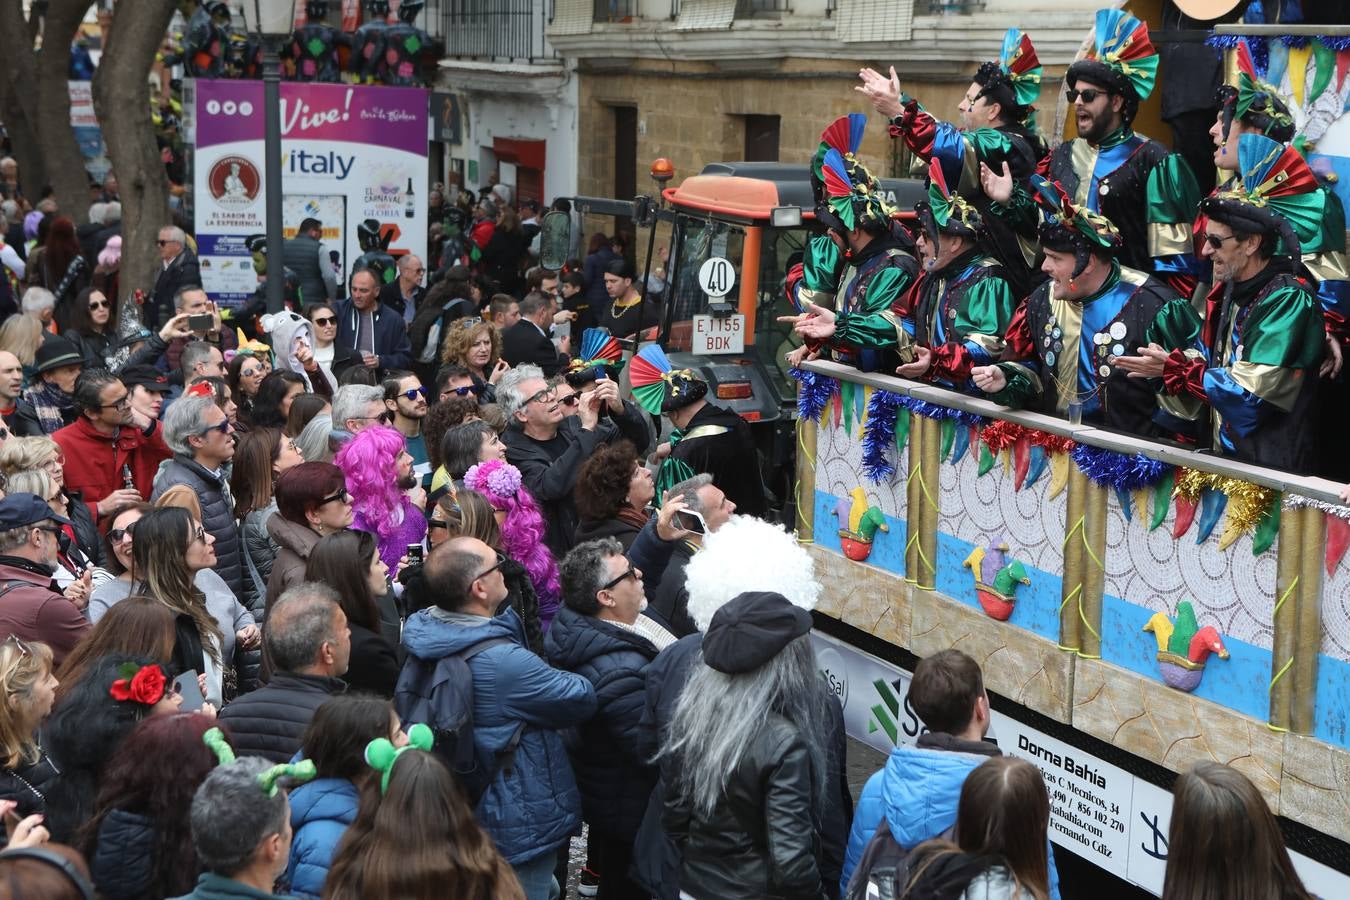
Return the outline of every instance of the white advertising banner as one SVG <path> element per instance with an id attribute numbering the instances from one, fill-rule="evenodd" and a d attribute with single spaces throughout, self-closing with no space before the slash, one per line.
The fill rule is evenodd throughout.
<path id="1" fill-rule="evenodd" d="M 1116 875 L 1160 896 L 1164 881 L 1172 793 L 1075 747 L 994 710 L 989 734 L 1005 754 L 1021 757 L 1038 766 L 1045 778 L 1051 805 L 1050 840 Z M 906 700 L 911 673 L 817 631 L 812 633 L 820 669 L 844 707 L 845 726 L 849 735 L 887 754 L 895 745 L 913 745 L 925 728 Z M 1307 888 L 1320 897 L 1350 897 L 1350 877 L 1291 850 L 1292 859 Z"/>

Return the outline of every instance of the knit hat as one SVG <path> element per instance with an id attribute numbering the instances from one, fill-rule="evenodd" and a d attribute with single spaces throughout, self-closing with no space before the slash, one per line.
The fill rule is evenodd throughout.
<path id="1" fill-rule="evenodd" d="M 1223 85 L 1217 91 L 1216 100 L 1221 110 L 1223 139 L 1227 140 L 1233 120 L 1237 120 L 1260 130 L 1265 135 L 1281 143 L 1286 143 L 1293 139 L 1295 132 L 1294 119 L 1286 104 L 1279 96 L 1277 88 L 1259 78 L 1246 39 L 1242 39 L 1236 46 L 1237 86 Z"/>
<path id="2" fill-rule="evenodd" d="M 983 63 L 974 77 L 974 82 L 981 86 L 983 95 L 1002 105 L 1004 115 L 1015 121 L 1024 121 L 1032 111 L 1032 107 L 1039 95 L 1042 77 L 1042 67 L 1029 37 L 1018 28 L 1009 28 L 1005 35 L 999 59 Z"/>
<path id="3" fill-rule="evenodd" d="M 1281 252 L 1299 260 L 1302 244 L 1312 240 L 1319 232 L 1325 208 L 1325 196 L 1316 177 L 1296 148 L 1280 144 L 1266 136 L 1248 133 L 1241 136 L 1239 143 L 1239 160 L 1240 182 L 1232 189 L 1206 198 L 1201 205 L 1201 212 L 1213 219 L 1243 232 L 1280 235 L 1283 245 Z"/>
<path id="4" fill-rule="evenodd" d="M 1123 240 L 1119 232 L 1109 219 L 1073 203 L 1062 185 L 1034 174 L 1031 179 L 1036 201 L 1042 207 L 1044 219 L 1037 233 L 1042 245 L 1058 252 L 1073 252 L 1077 261 L 1073 277 L 1079 276 L 1089 263 L 1089 257 L 1093 250 L 1115 256 L 1123 246 Z"/>
<path id="5" fill-rule="evenodd" d="M 867 226 L 877 229 L 889 225 L 895 211 L 884 201 L 877 179 L 855 156 L 865 131 L 866 115 L 855 113 L 839 117 L 822 132 L 821 141 L 811 163 L 811 175 L 817 220 L 828 228 L 844 232 Z"/>
<path id="6" fill-rule="evenodd" d="M 734 598 L 715 613 L 702 641 L 703 660 L 709 667 L 726 674 L 740 674 L 754 671 L 772 659 L 793 640 L 808 633 L 812 626 L 811 613 L 792 604 L 780 594 L 772 592 L 745 592 Z"/>
<path id="7" fill-rule="evenodd" d="M 1066 73 L 1066 81 L 1071 90 L 1080 79 L 1102 86 L 1126 98 L 1125 120 L 1131 121 L 1139 103 L 1150 95 L 1155 85 L 1159 56 L 1149 37 L 1147 24 L 1116 8 L 1097 11 L 1093 46 L 1082 59 L 1072 64 Z"/>
<path id="8" fill-rule="evenodd" d="M 563 377 L 571 387 L 577 388 L 597 380 L 603 375 L 611 379 L 616 379 L 623 367 L 622 350 L 618 342 L 606 328 L 589 328 L 582 331 L 579 356 L 573 359 Z"/>

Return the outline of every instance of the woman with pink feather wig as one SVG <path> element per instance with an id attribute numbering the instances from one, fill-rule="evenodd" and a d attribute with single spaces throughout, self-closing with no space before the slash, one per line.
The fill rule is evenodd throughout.
<path id="1" fill-rule="evenodd" d="M 412 456 L 406 451 L 404 437 L 395 429 L 385 426 L 373 426 L 360 432 L 344 444 L 334 457 L 334 462 L 342 471 L 354 511 L 352 527 L 376 535 L 380 556 L 392 573 L 396 572 L 409 544 L 421 544 L 427 530 L 426 518 L 419 505 L 409 498 L 405 491 L 418 490 L 418 478 L 412 471 Z"/>
<path id="2" fill-rule="evenodd" d="M 558 568 L 554 557 L 544 542 L 546 524 L 535 500 L 523 486 L 520 472 L 516 467 L 499 459 L 490 459 L 473 466 L 465 473 L 464 486 L 485 496 L 496 510 L 505 514 L 500 518 L 501 550 L 524 566 L 534 586 L 538 600 L 539 618 L 542 629 L 546 631 L 560 604 L 561 592 Z"/>

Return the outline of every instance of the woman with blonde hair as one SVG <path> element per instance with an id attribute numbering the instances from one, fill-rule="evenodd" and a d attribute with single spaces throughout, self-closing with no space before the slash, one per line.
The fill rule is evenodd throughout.
<path id="1" fill-rule="evenodd" d="M 0 800 L 17 801 L 17 813 L 22 817 L 45 812 L 47 789 L 61 773 L 39 743 L 38 729 L 51 710 L 58 682 L 52 671 L 52 653 L 44 643 L 26 642 L 13 635 L 0 642 L 0 688 L 4 697 L 0 705 Z"/>
<path id="2" fill-rule="evenodd" d="M 449 325 L 442 346 L 442 364 L 462 366 L 468 370 L 475 385 L 480 403 L 495 403 L 495 391 L 493 387 L 510 366 L 501 357 L 502 346 L 500 333 L 491 323 L 475 317 L 457 319 Z"/>
<path id="3" fill-rule="evenodd" d="M 70 525 L 61 525 L 58 533 L 56 563 L 52 579 L 70 601 L 83 611 L 87 608 L 92 594 L 92 579 L 95 563 L 77 542 L 75 529 Z M 7 475 L 6 484 L 8 493 L 29 493 L 44 500 L 56 516 L 68 518 L 70 510 L 64 494 L 57 488 L 45 470 L 35 469 Z"/>
<path id="4" fill-rule="evenodd" d="M 14 354 L 22 364 L 25 378 L 24 383 L 26 387 L 33 379 L 36 352 L 42 343 L 44 332 L 40 321 L 31 315 L 12 315 L 0 324 L 0 349 Z"/>
<path id="5" fill-rule="evenodd" d="M 59 514 L 71 519 L 73 526 L 67 530 L 84 555 L 98 565 L 102 565 L 105 560 L 97 523 L 97 504 L 87 504 L 79 492 L 67 489 L 64 477 L 65 458 L 61 447 L 49 436 L 32 436 L 28 437 L 11 437 L 0 446 L 0 474 L 10 477 L 27 470 L 41 470 L 46 473 L 54 488 L 63 494 L 66 507 L 64 511 L 58 510 Z M 8 487 L 9 492 L 29 490 L 21 487 Z M 31 491 L 47 499 L 50 494 Z"/>

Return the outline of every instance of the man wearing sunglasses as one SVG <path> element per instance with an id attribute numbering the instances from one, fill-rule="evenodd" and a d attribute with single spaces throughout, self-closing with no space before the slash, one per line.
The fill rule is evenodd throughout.
<path id="1" fill-rule="evenodd" d="M 447 657 L 458 655 L 469 669 L 473 694 L 473 744 L 480 765 L 494 765 L 495 771 L 477 805 L 478 816 L 529 898 L 549 897 L 559 848 L 565 847 L 581 823 L 581 802 L 572 768 L 568 765 L 561 730 L 573 728 L 590 719 L 596 710 L 596 695 L 590 683 L 580 675 L 554 668 L 525 647 L 522 621 L 509 606 L 507 587 L 501 569 L 507 559 L 478 539 L 464 537 L 447 540 L 430 552 L 423 570 L 428 596 L 436 598 L 436 605 L 409 616 L 403 632 L 403 645 L 409 653 L 400 681 L 427 685 L 429 714 L 423 720 L 434 729 L 445 728 L 458 710 L 451 706 L 453 692 L 431 687 L 441 682 Z"/>
<path id="2" fill-rule="evenodd" d="M 1157 51 L 1150 41 L 1147 25 L 1119 10 L 1102 10 L 1097 13 L 1094 48 L 1087 57 L 1071 65 L 1066 76 L 1066 95 L 1073 108 L 1078 138 L 1062 143 L 1050 156 L 1049 178 L 1060 183 L 1077 205 L 1107 217 L 1121 233 L 1123 244 L 1119 259 L 1127 267 L 1156 274 L 1184 296 L 1189 296 L 1195 285 L 1196 260 L 1190 244 L 1190 227 L 1200 200 L 1198 183 L 1184 159 L 1151 139 L 1133 132 L 1131 125 L 1140 104 L 1155 88 Z"/>
<path id="3" fill-rule="evenodd" d="M 143 305 L 142 316 L 145 325 L 153 331 L 173 315 L 175 296 L 185 287 L 202 285 L 197 255 L 186 245 L 187 239 L 183 229 L 170 225 L 161 228 L 157 241 L 161 262 L 161 268 L 158 274 L 150 301 Z"/>
<path id="4" fill-rule="evenodd" d="M 382 384 L 385 408 L 391 418 L 391 424 L 405 437 L 406 450 L 413 457 L 414 473 L 421 481 L 424 488 L 429 488 L 431 475 L 425 443 L 422 432 L 422 425 L 428 410 L 427 391 L 418 376 L 410 372 L 395 370 L 388 372 Z"/>
<path id="5" fill-rule="evenodd" d="M 29 493 L 12 493 L 0 502 L 0 640 L 13 635 L 25 641 L 42 641 L 52 649 L 54 667 L 58 666 L 90 628 L 89 622 L 72 602 L 55 590 L 52 576 L 57 562 L 58 540 L 63 526 L 72 524 L 69 520 L 55 515 L 45 500 Z"/>
<path id="6" fill-rule="evenodd" d="M 240 535 L 235 520 L 225 465 L 234 457 L 235 435 L 227 417 L 211 396 L 183 396 L 169 408 L 164 420 L 164 441 L 175 454 L 155 478 L 151 501 L 155 501 L 170 488 L 179 484 L 187 485 L 198 497 L 202 513 L 202 526 L 213 536 L 217 562 L 213 569 L 239 598 L 243 596 L 243 576 Z"/>

